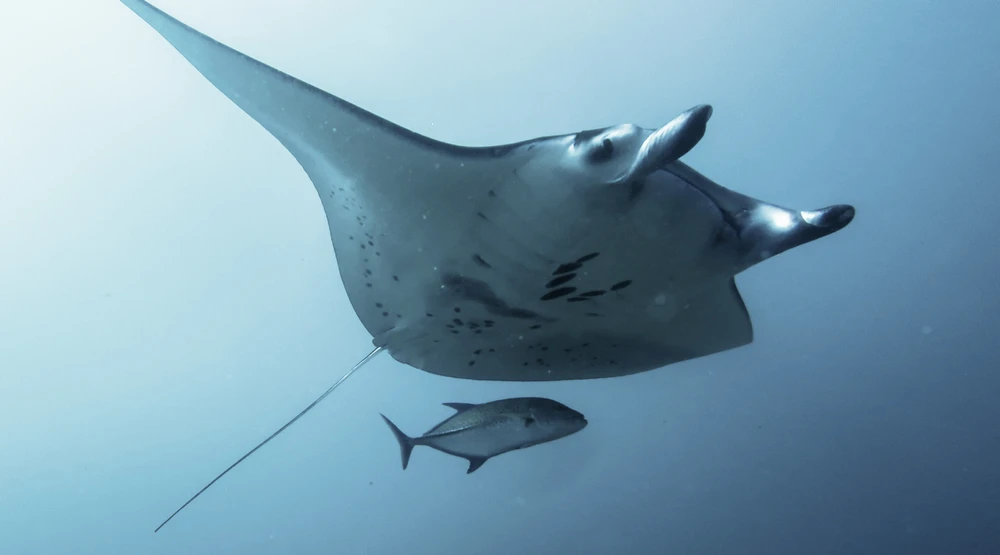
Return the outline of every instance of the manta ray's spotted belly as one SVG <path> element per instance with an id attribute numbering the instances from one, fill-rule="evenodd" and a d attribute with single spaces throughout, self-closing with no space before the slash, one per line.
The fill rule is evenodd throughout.
<path id="1" fill-rule="evenodd" d="M 601 253 L 591 251 L 568 262 L 557 263 L 545 276 L 538 276 L 537 295 L 528 302 L 515 302 L 503 291 L 493 287 L 487 276 L 497 268 L 484 266 L 477 277 L 441 272 L 440 284 L 426 300 L 426 311 L 421 317 L 377 337 L 375 343 L 386 347 L 396 360 L 436 374 L 480 380 L 547 381 L 625 375 L 648 370 L 689 357 L 689 353 L 667 348 L 643 329 L 651 320 L 669 320 L 683 308 L 672 291 L 662 288 L 653 293 L 634 280 L 600 268 Z M 471 258 L 481 258 L 488 264 L 482 255 L 472 254 Z"/>
<path id="2" fill-rule="evenodd" d="M 661 206 L 654 211 L 640 204 L 594 215 L 561 199 L 542 210 L 546 191 L 514 194 L 493 190 L 475 206 L 478 215 L 473 225 L 462 230 L 462 254 L 425 263 L 422 276 L 403 275 L 429 285 L 419 292 L 421 310 L 404 311 L 417 316 L 402 319 L 392 329 L 375 336 L 375 344 L 385 348 L 399 361 L 434 374 L 480 380 L 549 381 L 625 375 L 649 370 L 694 356 L 700 346 L 675 340 L 673 327 L 682 320 L 701 288 L 691 283 L 701 278 L 692 274 L 713 235 L 713 226 L 721 225 L 716 208 L 682 183 L 661 183 L 653 200 Z M 690 212 L 705 212 L 693 226 Z"/>

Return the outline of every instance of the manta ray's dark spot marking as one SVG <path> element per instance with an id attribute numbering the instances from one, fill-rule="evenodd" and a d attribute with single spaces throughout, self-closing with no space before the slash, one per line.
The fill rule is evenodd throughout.
<path id="1" fill-rule="evenodd" d="M 542 326 L 538 324 L 534 325 L 533 325 L 528 329 L 535 330 L 540 329 Z"/>
<path id="2" fill-rule="evenodd" d="M 475 360 L 471 360 L 468 362 L 468 366 L 470 366 L 470 367 L 475 365 Z"/>
<path id="3" fill-rule="evenodd" d="M 575 263 L 562 264 L 551 274 L 556 276 L 567 273 L 576 271 L 582 267 L 582 263 L 574 262 Z"/>
<path id="4" fill-rule="evenodd" d="M 374 246 L 374 245 L 373 241 L 369 240 L 368 243 L 369 246 Z"/>
<path id="5" fill-rule="evenodd" d="M 493 267 L 488 263 L 478 254 L 474 254 L 472 260 L 480 266 L 489 269 Z"/>
<path id="6" fill-rule="evenodd" d="M 455 324 L 455 325 L 461 327 L 464 325 L 461 319 L 456 318 L 451 321 Z"/>
<path id="7" fill-rule="evenodd" d="M 529 416 L 524 418 L 524 424 L 526 428 L 531 426 L 531 425 L 535 423 L 535 419 L 533 417 Z"/>
<path id="8" fill-rule="evenodd" d="M 474 322 L 469 322 L 468 324 L 467 322 L 467 327 L 474 330 L 479 328 L 480 327 L 479 324 L 478 324 Z"/>
<path id="9" fill-rule="evenodd" d="M 366 269 L 365 271 L 365 275 L 367 276 L 371 276 L 372 275 L 372 271 L 370 269 Z"/>
<path id="10" fill-rule="evenodd" d="M 588 254 L 577 259 L 576 262 L 581 264 L 597 257 L 601 253 L 594 253 Z"/>
<path id="11" fill-rule="evenodd" d="M 361 244 L 360 246 L 362 250 L 366 249 L 366 245 L 365 244 Z"/>
<path id="12" fill-rule="evenodd" d="M 383 311 L 382 315 L 385 317 L 388 317 L 389 313 L 387 311 Z"/>
<path id="13" fill-rule="evenodd" d="M 380 257 L 381 255 L 379 251 L 376 251 L 375 255 Z"/>
<path id="14" fill-rule="evenodd" d="M 484 320 L 484 322 L 483 322 L 486 327 L 493 327 L 493 326 L 495 322 L 491 320 Z"/>
<path id="15" fill-rule="evenodd" d="M 382 308 L 383 306 L 383 304 L 378 302 L 374 305 L 378 308 Z"/>
<path id="16" fill-rule="evenodd" d="M 557 277 L 551 280 L 546 284 L 545 288 L 553 288 L 564 284 L 572 280 L 576 277 L 577 273 L 570 273 Z"/>
<path id="17" fill-rule="evenodd" d="M 617 283 L 611 286 L 610 291 L 617 291 L 625 288 L 629 286 L 632 282 L 631 280 L 626 280 Z"/>
<path id="18" fill-rule="evenodd" d="M 492 353 L 496 351 L 495 350 L 494 348 L 489 348 L 488 351 Z"/>
<path id="19" fill-rule="evenodd" d="M 592 291 L 588 291 L 580 294 L 580 296 L 585 297 L 594 297 L 601 296 L 607 293 L 603 290 L 594 290 Z"/>
<path id="20" fill-rule="evenodd" d="M 452 324 L 446 324 L 446 327 L 450 329 L 454 329 L 456 327 Z"/>
<path id="21" fill-rule="evenodd" d="M 373 287 L 372 283 L 368 282 L 370 283 L 366 283 L 366 287 L 370 288 Z"/>
<path id="22" fill-rule="evenodd" d="M 451 330 L 451 333 L 453 334 L 457 334 L 460 332 L 457 330 Z"/>
<path id="23" fill-rule="evenodd" d="M 460 307 L 454 307 L 454 309 L 453 309 L 455 313 L 460 313 L 461 311 Z"/>
<path id="24" fill-rule="evenodd" d="M 472 353 L 475 355 L 479 355 L 481 353 L 481 349 L 477 349 Z"/>
<path id="25" fill-rule="evenodd" d="M 488 217 L 484 214 L 481 212 L 477 212 L 477 215 L 482 219 L 486 221 L 489 221 Z"/>
<path id="26" fill-rule="evenodd" d="M 474 334 L 481 334 L 482 332 L 483 331 L 479 329 L 475 329 L 477 330 L 474 330 Z"/>
<path id="27" fill-rule="evenodd" d="M 433 314 L 431 313 L 425 313 L 425 316 L 428 317 L 433 317 Z"/>
<path id="28" fill-rule="evenodd" d="M 354 240 L 354 236 L 353 235 L 349 235 L 349 240 L 353 240 L 352 241 Z"/>
<path id="29" fill-rule="evenodd" d="M 548 346 L 542 346 L 541 349 L 542 351 L 546 351 L 548 350 Z"/>
<path id="30" fill-rule="evenodd" d="M 399 281 L 399 280 L 398 276 L 394 275 L 393 274 L 392 279 L 397 282 Z"/>
<path id="31" fill-rule="evenodd" d="M 568 295 L 576 291 L 576 287 L 560 287 L 562 288 L 555 289 L 542 296 L 540 300 L 545 301 L 552 300 L 564 296 Z"/>
<path id="32" fill-rule="evenodd" d="M 494 190 L 490 189 L 488 192 L 489 197 L 494 198 L 498 197 Z"/>

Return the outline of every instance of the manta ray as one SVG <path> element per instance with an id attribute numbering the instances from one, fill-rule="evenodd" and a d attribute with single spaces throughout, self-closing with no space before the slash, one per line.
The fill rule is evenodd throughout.
<path id="1" fill-rule="evenodd" d="M 373 338 L 374 349 L 317 400 L 235 464 L 230 469 L 301 417 L 361 366 L 382 351 L 401 363 L 438 375 L 472 380 L 549 381 L 607 378 L 634 374 L 748 345 L 753 339 L 751 319 L 733 278 L 770 257 L 841 230 L 855 218 L 852 205 L 836 205 L 814 210 L 794 210 L 752 198 L 721 186 L 680 160 L 703 138 L 713 108 L 704 104 L 685 110 L 658 130 L 627 124 L 537 138 L 498 146 L 468 147 L 442 142 L 402 127 L 243 54 L 191 28 L 142 0 L 121 0 L 183 55 L 207 80 L 270 133 L 293 155 L 313 184 L 324 209 L 340 275 L 356 316 Z"/>

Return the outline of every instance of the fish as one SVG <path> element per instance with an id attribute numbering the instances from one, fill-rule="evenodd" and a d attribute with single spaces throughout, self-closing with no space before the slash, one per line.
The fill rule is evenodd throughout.
<path id="1" fill-rule="evenodd" d="M 317 403 L 381 352 L 420 371 L 460 379 L 519 382 L 601 379 L 638 374 L 744 346 L 755 340 L 750 315 L 734 277 L 761 262 L 844 229 L 855 219 L 855 207 L 846 203 L 803 211 L 760 200 L 722 186 L 680 160 L 701 142 L 715 108 L 705 103 L 688 108 L 657 129 L 626 123 L 490 146 L 464 146 L 443 142 L 401 126 L 246 55 L 194 29 L 143 0 L 122 0 L 214 86 L 288 149 L 308 177 L 323 208 L 342 284 L 357 318 L 372 337 L 372 350 L 317 399 Z M 239 463 L 315 406 L 314 402 L 234 464 Z M 144 99 L 150 110 L 177 99 L 166 93 Z"/>
<path id="2" fill-rule="evenodd" d="M 384 414 L 380 414 L 394 435 L 399 444 L 403 470 L 407 468 L 412 451 L 415 446 L 426 446 L 448 454 L 466 459 L 469 463 L 467 474 L 474 472 L 490 459 L 499 455 L 563 438 L 580 431 L 589 424 L 584 415 L 554 400 L 536 397 L 522 397 L 505 399 L 479 404 L 457 403 L 442 403 L 456 411 L 453 415 L 441 422 L 419 437 L 411 437 L 404 433 Z"/>

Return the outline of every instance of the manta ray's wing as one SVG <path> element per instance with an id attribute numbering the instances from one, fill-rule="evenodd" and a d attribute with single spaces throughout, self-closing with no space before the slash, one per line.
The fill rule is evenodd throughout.
<path id="1" fill-rule="evenodd" d="M 225 95 L 278 139 L 304 168 L 320 196 L 328 222 L 342 279 L 351 302 L 364 327 L 375 337 L 398 326 L 403 319 L 424 315 L 404 314 L 419 284 L 433 283 L 434 261 L 445 258 L 453 245 L 462 240 L 462 230 L 474 225 L 476 206 L 488 194 L 493 180 L 504 173 L 505 155 L 518 145 L 472 148 L 448 144 L 416 134 L 230 48 L 202 34 L 142 0 L 122 1 L 157 31 L 201 73 Z"/>

